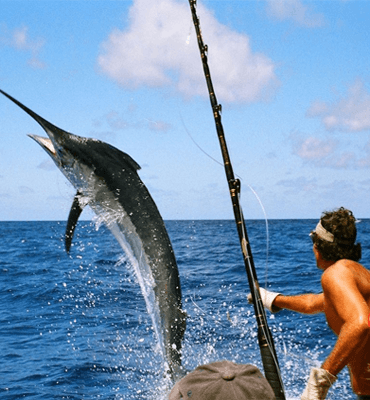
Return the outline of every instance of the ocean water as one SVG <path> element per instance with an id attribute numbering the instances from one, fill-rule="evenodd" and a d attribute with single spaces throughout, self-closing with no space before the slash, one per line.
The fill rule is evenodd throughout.
<path id="1" fill-rule="evenodd" d="M 63 241 L 65 222 L 0 222 L 0 398 L 5 400 L 26 398 L 35 400 L 48 399 L 166 399 L 170 383 L 163 377 L 164 365 L 143 297 L 131 268 L 125 261 L 120 247 L 111 234 L 103 227 L 97 230 L 94 222 L 80 221 L 71 254 L 66 254 Z M 166 225 L 176 254 L 182 287 L 183 305 L 188 315 L 187 328 L 183 343 L 183 363 L 189 371 L 200 364 L 223 359 L 255 364 L 262 370 L 253 307 L 245 300 L 249 289 L 234 221 L 167 221 Z M 260 285 L 287 294 L 321 292 L 320 272 L 315 265 L 309 233 L 315 226 L 316 220 L 271 220 L 267 232 L 265 221 L 246 221 Z M 274 316 L 267 312 L 268 322 L 274 338 L 287 398 L 298 399 L 304 388 L 311 367 L 320 365 L 334 345 L 336 338 L 326 324 L 324 315 L 305 316 L 284 310 Z M 327 399 L 354 399 L 347 370 L 342 370 Z M 364 220 L 358 226 L 358 240 L 362 242 L 364 265 L 369 258 L 370 220 Z"/>

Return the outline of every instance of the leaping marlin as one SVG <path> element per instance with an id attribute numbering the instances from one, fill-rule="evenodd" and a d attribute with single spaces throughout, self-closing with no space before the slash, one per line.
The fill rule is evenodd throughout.
<path id="1" fill-rule="evenodd" d="M 106 143 L 94 139 L 84 138 L 67 132 L 55 126 L 38 115 L 5 92 L 0 90 L 7 97 L 26 112 L 42 126 L 49 138 L 30 135 L 49 155 L 57 166 L 77 190 L 68 219 L 65 240 L 67 253 L 70 249 L 74 230 L 78 219 L 85 205 L 89 205 L 109 228 L 129 258 L 134 268 L 146 301 L 148 311 L 152 318 L 154 327 L 164 356 L 168 364 L 170 375 L 173 381 L 182 375 L 181 358 L 181 343 L 185 328 L 185 314 L 182 310 L 180 280 L 176 261 L 171 243 L 162 218 L 149 192 L 137 174 L 140 167 L 129 155 Z"/>

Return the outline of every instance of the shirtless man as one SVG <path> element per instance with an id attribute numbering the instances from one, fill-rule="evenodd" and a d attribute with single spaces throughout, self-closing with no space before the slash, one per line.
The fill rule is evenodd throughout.
<path id="1" fill-rule="evenodd" d="M 319 368 L 312 368 L 309 379 L 301 400 L 324 400 L 332 383 L 336 380 L 336 376 L 344 367 L 348 365 L 353 391 L 358 395 L 358 399 L 370 399 L 370 329 L 369 325 L 370 303 L 370 272 L 357 262 L 361 257 L 361 244 L 355 244 L 356 236 L 355 219 L 351 211 L 341 208 L 332 212 L 327 212 L 323 214 L 316 228 L 310 235 L 313 242 L 313 250 L 317 263 L 317 267 L 323 271 L 321 281 L 323 293 L 292 296 L 285 296 L 278 293 L 270 292 L 260 288 L 261 296 L 264 306 L 272 312 L 276 312 L 283 308 L 306 314 L 325 313 L 328 324 L 338 337 L 337 341 L 331 353 Z"/>

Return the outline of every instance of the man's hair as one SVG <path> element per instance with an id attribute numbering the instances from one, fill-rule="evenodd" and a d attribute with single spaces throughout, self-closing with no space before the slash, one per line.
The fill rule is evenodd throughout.
<path id="1" fill-rule="evenodd" d="M 339 209 L 332 211 L 323 213 L 320 220 L 322 226 L 335 237 L 332 243 L 321 238 L 314 230 L 311 236 L 313 241 L 320 253 L 323 259 L 327 261 L 337 261 L 341 259 L 349 259 L 355 261 L 359 261 L 361 257 L 361 244 L 359 243 L 355 244 L 357 232 L 356 225 L 356 220 L 351 211 L 341 207 Z"/>

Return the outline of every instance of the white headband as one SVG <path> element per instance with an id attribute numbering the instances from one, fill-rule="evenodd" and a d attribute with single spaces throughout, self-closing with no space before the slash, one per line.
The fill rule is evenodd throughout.
<path id="1" fill-rule="evenodd" d="M 320 220 L 316 227 L 314 232 L 322 239 L 328 242 L 334 242 L 334 235 L 326 230 L 322 225 Z"/>

